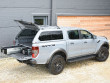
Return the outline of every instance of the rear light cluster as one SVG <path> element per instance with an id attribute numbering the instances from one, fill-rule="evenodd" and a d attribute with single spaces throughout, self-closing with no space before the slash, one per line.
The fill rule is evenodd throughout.
<path id="1" fill-rule="evenodd" d="M 39 52 L 39 47 L 32 47 L 32 58 L 36 58 L 38 56 Z"/>
<path id="2" fill-rule="evenodd" d="M 13 39 L 13 45 L 17 44 L 16 43 L 15 39 L 14 41 Z"/>

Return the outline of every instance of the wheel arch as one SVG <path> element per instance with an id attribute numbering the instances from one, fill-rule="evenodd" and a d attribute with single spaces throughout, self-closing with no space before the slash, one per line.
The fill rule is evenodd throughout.
<path id="1" fill-rule="evenodd" d="M 107 47 L 105 48 L 109 49 L 109 43 L 108 42 L 104 42 L 99 48 L 96 54 L 98 53 L 102 46 L 103 47 Z"/>
<path id="2" fill-rule="evenodd" d="M 67 54 L 65 50 L 63 49 L 58 49 L 56 50 L 52 53 L 50 58 L 48 59 L 47 64 L 50 62 L 53 57 L 57 54 L 60 54 L 63 58 L 64 56 L 65 61 L 67 61 Z"/>
<path id="3" fill-rule="evenodd" d="M 105 42 L 106 43 L 103 43 L 101 47 L 107 47 L 105 48 L 109 49 L 109 43 Z"/>

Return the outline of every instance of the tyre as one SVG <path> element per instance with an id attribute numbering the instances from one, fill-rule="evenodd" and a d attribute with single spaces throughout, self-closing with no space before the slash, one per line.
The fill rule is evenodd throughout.
<path id="1" fill-rule="evenodd" d="M 96 60 L 101 62 L 106 61 L 109 55 L 109 50 L 105 47 L 101 47 L 101 48 L 98 53 L 96 57 Z"/>
<path id="2" fill-rule="evenodd" d="M 49 64 L 45 64 L 45 67 L 48 68 L 49 68 Z"/>
<path id="3" fill-rule="evenodd" d="M 51 61 L 50 61 L 48 65 L 49 71 L 50 73 L 56 75 L 62 72 L 64 68 L 65 64 L 65 60 L 64 57 L 63 57 L 60 55 L 54 55 L 54 56 Z"/>

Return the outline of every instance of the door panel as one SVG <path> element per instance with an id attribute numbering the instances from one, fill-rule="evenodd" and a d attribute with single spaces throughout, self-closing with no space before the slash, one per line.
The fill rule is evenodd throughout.
<path id="1" fill-rule="evenodd" d="M 94 54 L 96 49 L 97 44 L 96 39 L 93 39 L 93 35 L 89 32 L 85 30 L 80 30 L 81 37 L 82 41 L 82 55 Z"/>
<path id="2" fill-rule="evenodd" d="M 66 41 L 68 42 L 68 49 L 67 47 L 68 51 L 69 58 L 73 57 L 80 56 L 82 51 L 81 52 L 82 48 L 81 45 L 82 41 L 80 40 L 70 40 Z"/>
<path id="3" fill-rule="evenodd" d="M 67 44 L 68 48 L 67 47 L 68 50 L 69 58 L 74 57 L 81 55 L 81 48 L 82 50 L 81 46 L 81 42 L 82 42 L 79 38 L 79 31 L 77 30 L 69 30 L 68 32 L 67 30 L 68 36 L 69 39 L 67 40 L 68 46 Z"/>
<path id="4" fill-rule="evenodd" d="M 82 39 L 82 46 L 81 44 L 82 48 L 82 55 L 85 55 L 94 54 L 96 50 L 97 43 L 95 39 Z"/>

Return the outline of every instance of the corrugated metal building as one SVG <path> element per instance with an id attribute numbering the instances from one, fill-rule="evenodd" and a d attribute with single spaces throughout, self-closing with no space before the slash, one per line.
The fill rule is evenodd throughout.
<path id="1" fill-rule="evenodd" d="M 12 44 L 13 40 L 13 39 L 20 30 L 20 29 L 17 25 L 13 20 L 17 19 L 18 20 L 22 19 L 23 20 L 36 23 L 42 25 L 52 25 L 65 26 L 69 26 L 85 28 L 93 32 L 94 34 L 106 36 L 110 39 L 110 35 L 109 37 L 110 31 L 110 0 L 0 0 L 0 46 L 6 46 Z"/>

